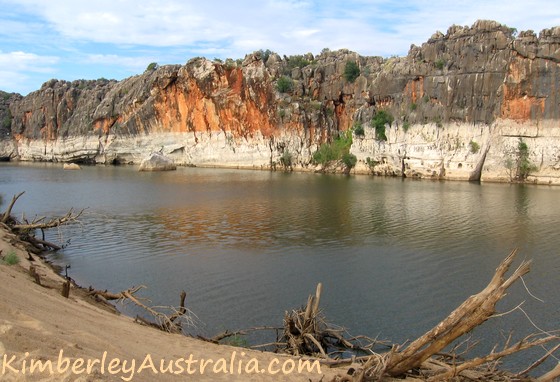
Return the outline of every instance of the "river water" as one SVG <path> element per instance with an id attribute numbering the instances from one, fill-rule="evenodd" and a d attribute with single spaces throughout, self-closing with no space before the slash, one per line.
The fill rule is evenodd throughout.
<path id="1" fill-rule="evenodd" d="M 560 327 L 559 256 L 560 188 L 544 186 L 406 180 L 390 178 L 215 169 L 181 168 L 172 172 L 139 173 L 136 167 L 85 167 L 80 171 L 63 171 L 60 165 L 4 163 L 0 165 L 0 192 L 4 197 L 3 209 L 13 194 L 26 191 L 13 212 L 28 215 L 62 215 L 70 208 L 87 208 L 78 225 L 51 232 L 49 240 L 71 243 L 52 258 L 55 263 L 71 266 L 69 273 L 79 284 L 117 292 L 142 283 L 148 287 L 143 293 L 156 305 L 177 305 L 181 289 L 187 292 L 187 306 L 199 317 L 198 327 L 188 331 L 210 336 L 224 330 L 281 324 L 284 311 L 302 306 L 319 281 L 323 283 L 322 307 L 328 321 L 346 328 L 353 334 L 362 334 L 399 343 L 417 337 L 437 323 L 470 295 L 478 292 L 488 283 L 498 263 L 514 248 L 519 248 L 519 258 L 533 259 L 532 271 L 523 280 L 532 294 L 545 302 L 533 298 L 522 285 L 515 285 L 498 309 L 505 312 L 520 304 L 538 327 L 548 331 Z M 473 334 L 485 348 L 499 342 L 513 329 L 515 338 L 536 330 L 520 309 L 502 317 L 492 319 Z"/>

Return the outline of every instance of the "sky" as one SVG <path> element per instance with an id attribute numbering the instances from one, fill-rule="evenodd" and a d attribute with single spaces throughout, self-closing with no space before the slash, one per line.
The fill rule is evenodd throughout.
<path id="1" fill-rule="evenodd" d="M 472 26 L 477 19 L 494 20 L 520 31 L 529 30 L 538 31 L 560 25 L 560 8 L 556 0 L 471 0 L 467 1 L 421 0 L 229 0 L 225 1 L 195 0 L 0 0 L 0 90 L 25 94 L 40 88 L 43 83 L 53 78 L 66 80 L 107 78 L 119 80 L 143 72 L 152 61 L 161 64 L 183 64 L 194 57 L 239 59 L 259 49 L 269 49 L 281 55 L 318 54 L 325 48 L 332 50 L 346 48 L 365 56 L 405 56 L 412 44 L 420 45 L 437 31 L 446 32 L 450 25 Z"/>

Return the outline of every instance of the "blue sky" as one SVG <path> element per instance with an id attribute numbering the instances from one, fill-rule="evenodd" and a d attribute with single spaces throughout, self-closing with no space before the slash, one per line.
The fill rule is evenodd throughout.
<path id="1" fill-rule="evenodd" d="M 540 30 L 560 25 L 560 8 L 556 0 L 517 1 L 472 0 L 468 1 L 416 0 L 387 1 L 381 0 L 241 0 L 235 1 L 147 0 L 0 0 L 0 90 L 25 94 L 40 88 L 41 84 L 52 78 L 68 80 L 106 78 L 122 79 L 143 72 L 149 63 L 170 64 L 183 64 L 193 57 L 202 56 L 209 58 L 242 58 L 248 53 L 261 49 L 269 49 L 283 55 L 311 53 L 318 54 L 324 47 L 332 50 L 346 48 L 364 55 L 385 56 L 406 55 L 411 44 L 421 45 L 437 30 L 444 32 L 453 24 L 470 26 L 478 19 L 492 19 L 520 30 Z"/>

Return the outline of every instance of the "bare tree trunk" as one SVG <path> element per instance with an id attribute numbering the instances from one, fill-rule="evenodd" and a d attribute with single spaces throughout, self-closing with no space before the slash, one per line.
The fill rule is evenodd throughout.
<path id="1" fill-rule="evenodd" d="M 508 270 L 516 254 L 515 249 L 499 266 L 487 287 L 479 293 L 470 297 L 447 317 L 435 327 L 413 342 L 401 352 L 396 352 L 391 355 L 387 363 L 386 372 L 393 376 L 399 376 L 414 368 L 418 367 L 431 356 L 439 352 L 456 339 L 484 322 L 495 313 L 495 305 L 504 295 L 508 287 L 530 270 L 530 261 L 523 261 L 509 278 L 504 279 L 504 275 Z"/>
<path id="2" fill-rule="evenodd" d="M 469 176 L 469 181 L 478 182 L 481 180 L 482 172 L 483 168 L 486 158 L 488 152 L 490 148 L 490 145 L 487 145 L 484 150 L 481 157 L 479 159 L 475 168 L 471 173 Z"/>

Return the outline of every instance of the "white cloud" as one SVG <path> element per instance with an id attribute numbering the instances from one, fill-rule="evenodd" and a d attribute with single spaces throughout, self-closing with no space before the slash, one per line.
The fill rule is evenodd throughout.
<path id="1" fill-rule="evenodd" d="M 26 93 L 36 89 L 36 84 L 30 79 L 35 75 L 42 75 L 49 74 L 54 72 L 54 66 L 59 61 L 58 57 L 50 56 L 41 56 L 36 54 L 19 51 L 9 52 L 5 53 L 0 50 L 0 89 L 11 92 L 17 92 Z"/>
<path id="2" fill-rule="evenodd" d="M 17 51 L 6 53 L 0 52 L 0 65 L 4 70 L 9 69 L 16 72 L 25 70 L 35 72 L 53 72 L 52 65 L 56 64 L 59 60 L 58 57 L 50 56 L 41 56 L 33 53 L 29 53 L 21 51 Z"/>
<path id="3" fill-rule="evenodd" d="M 134 57 L 122 56 L 111 54 L 89 54 L 84 57 L 83 63 L 104 65 L 121 67 L 128 71 L 138 72 L 146 68 L 148 63 L 156 61 L 155 57 Z"/>
<path id="4" fill-rule="evenodd" d="M 246 54 L 259 49 L 270 49 L 282 55 L 318 53 L 324 48 L 337 49 L 346 48 L 364 55 L 405 55 L 411 44 L 421 45 L 437 30 L 444 32 L 453 24 L 471 26 L 477 19 L 492 19 L 520 30 L 532 29 L 538 32 L 542 29 L 560 25 L 560 8 L 551 0 L 518 1 L 512 0 L 454 0 L 405 0 L 398 2 L 387 0 L 321 0 L 244 0 L 223 2 L 184 0 L 97 0 L 93 2 L 63 0 L 0 0 L 0 7 L 9 11 L 0 14 L 0 23 L 8 27 L 0 30 L 0 49 L 39 52 L 47 56 L 62 56 L 65 64 L 75 64 L 74 70 L 75 76 L 85 62 L 95 62 L 107 68 L 106 77 L 142 71 L 147 62 L 182 63 L 195 56 L 243 58 Z M 38 67 L 52 67 L 57 63 L 47 63 Z M 36 66 L 29 64 L 30 71 Z"/>
<path id="5" fill-rule="evenodd" d="M 280 53 L 291 54 L 313 51 L 318 52 L 325 47 L 335 48 L 344 47 L 366 54 L 404 54 L 412 42 L 421 43 L 437 30 L 446 30 L 451 24 L 470 25 L 478 19 L 494 19 L 520 29 L 539 29 L 554 26 L 551 22 L 560 23 L 560 11 L 552 10 L 550 1 L 540 0 L 529 2 L 499 0 L 490 2 L 479 0 L 450 2 L 446 0 L 411 0 L 398 3 L 385 0 L 358 0 L 341 2 L 330 0 L 319 2 L 296 0 L 244 0 L 232 2 L 166 1 L 146 0 L 139 2 L 135 0 L 100 0 L 93 2 L 58 0 L 18 0 L 31 12 L 37 13 L 66 39 L 89 42 L 159 47 L 188 46 L 199 51 L 222 52 L 240 56 L 260 48 L 269 48 Z"/>

